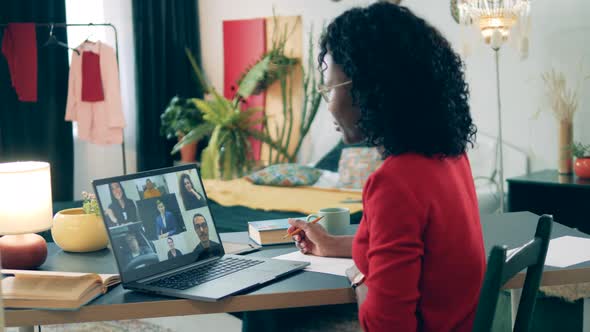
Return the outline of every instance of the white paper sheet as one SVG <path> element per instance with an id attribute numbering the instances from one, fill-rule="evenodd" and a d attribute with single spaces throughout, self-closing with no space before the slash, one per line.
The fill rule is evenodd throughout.
<path id="1" fill-rule="evenodd" d="M 275 257 L 273 258 L 277 259 L 295 261 L 308 262 L 311 264 L 304 270 L 315 272 L 325 273 L 343 276 L 346 276 L 345 271 L 354 264 L 353 259 L 320 257 L 311 255 L 304 255 L 299 250 L 291 253 Z"/>
<path id="2" fill-rule="evenodd" d="M 578 264 L 583 262 L 590 261 L 590 239 L 571 236 L 564 236 L 550 240 L 547 254 L 545 262 L 546 266 L 558 267 L 562 268 Z M 507 254 L 509 255 L 518 248 L 508 250 Z"/>
<path id="3" fill-rule="evenodd" d="M 577 264 L 588 261 L 590 261 L 590 239 L 570 236 L 563 236 L 550 241 L 547 255 L 545 265 L 557 267 L 561 267 L 561 268 Z"/>

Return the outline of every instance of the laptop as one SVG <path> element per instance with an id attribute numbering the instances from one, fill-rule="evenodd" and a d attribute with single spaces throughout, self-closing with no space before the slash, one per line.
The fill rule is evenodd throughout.
<path id="1" fill-rule="evenodd" d="M 278 260 L 225 254 L 222 241 L 216 228 L 216 222 L 209 207 L 207 197 L 195 163 L 116 177 L 94 180 L 93 184 L 124 288 L 151 293 L 204 301 L 215 301 L 227 296 L 258 286 L 305 268 L 310 263 Z"/>

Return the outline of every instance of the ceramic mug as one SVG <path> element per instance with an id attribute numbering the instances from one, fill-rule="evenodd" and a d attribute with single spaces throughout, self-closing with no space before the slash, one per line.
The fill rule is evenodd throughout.
<path id="1" fill-rule="evenodd" d="M 350 210 L 347 208 L 339 208 L 328 208 L 320 209 L 318 213 L 308 215 L 305 221 L 309 222 L 321 216 L 325 217 L 318 222 L 327 230 L 327 232 L 333 235 L 344 235 L 348 234 L 348 230 L 350 223 Z"/>

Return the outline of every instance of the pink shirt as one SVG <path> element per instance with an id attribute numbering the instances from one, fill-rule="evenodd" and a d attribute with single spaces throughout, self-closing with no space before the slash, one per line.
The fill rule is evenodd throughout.
<path id="1" fill-rule="evenodd" d="M 70 67 L 67 104 L 66 106 L 65 121 L 76 121 L 78 125 L 78 136 L 81 140 L 85 140 L 97 144 L 121 144 L 123 140 L 123 130 L 125 122 L 122 105 L 118 72 L 118 66 L 114 49 L 99 41 L 95 43 L 85 42 L 78 47 L 80 54 L 72 53 L 72 59 Z M 104 100 L 93 102 L 82 101 L 82 86 L 83 78 L 82 67 L 82 55 L 86 50 L 99 55 L 100 74 L 104 96 Z"/>

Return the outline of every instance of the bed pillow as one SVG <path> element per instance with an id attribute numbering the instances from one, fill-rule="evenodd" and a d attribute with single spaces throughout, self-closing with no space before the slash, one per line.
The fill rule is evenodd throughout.
<path id="1" fill-rule="evenodd" d="M 245 177 L 249 181 L 258 185 L 264 185 L 290 187 L 297 186 L 309 186 L 314 184 L 318 180 L 322 173 L 322 171 L 312 167 L 296 164 L 275 164 L 253 173 Z"/>
<path id="2" fill-rule="evenodd" d="M 343 149 L 339 162 L 338 172 L 340 176 L 340 187 L 347 189 L 363 189 L 364 186 L 368 178 L 374 171 L 380 167 L 383 161 L 379 153 L 376 148 L 358 147 L 353 148 L 347 148 Z"/>
<path id="3" fill-rule="evenodd" d="M 345 144 L 341 139 L 336 146 L 335 146 L 325 155 L 316 163 L 314 167 L 318 169 L 325 170 L 333 172 L 338 172 L 339 161 L 342 153 L 343 149 L 353 147 L 367 147 L 366 143 Z"/>

